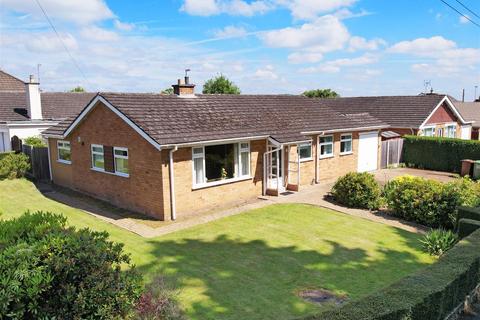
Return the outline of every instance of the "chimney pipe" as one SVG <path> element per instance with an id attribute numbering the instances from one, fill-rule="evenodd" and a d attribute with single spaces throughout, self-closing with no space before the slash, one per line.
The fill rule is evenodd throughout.
<path id="1" fill-rule="evenodd" d="M 41 120 L 42 118 L 41 95 L 40 96 L 39 82 L 36 80 L 34 75 L 30 75 L 29 80 L 26 84 L 27 113 L 31 120 Z"/>
<path id="2" fill-rule="evenodd" d="M 462 102 L 465 102 L 465 89 L 463 89 L 462 92 Z"/>
<path id="3" fill-rule="evenodd" d="M 191 70 L 187 69 L 186 68 L 186 73 L 184 78 L 183 79 L 179 79 L 177 80 L 177 84 L 172 85 L 174 92 L 175 95 L 186 97 L 193 97 L 195 94 L 194 90 L 195 86 L 195 85 L 190 83 L 190 80 L 188 75 L 187 72 Z"/>

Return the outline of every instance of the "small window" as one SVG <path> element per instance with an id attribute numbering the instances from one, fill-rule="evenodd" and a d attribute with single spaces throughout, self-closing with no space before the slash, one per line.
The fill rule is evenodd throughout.
<path id="1" fill-rule="evenodd" d="M 431 127 L 427 127 L 429 128 L 424 128 L 423 131 L 423 136 L 430 137 L 436 136 L 435 135 L 435 128 Z"/>
<path id="2" fill-rule="evenodd" d="M 299 144 L 298 151 L 301 162 L 303 160 L 311 160 L 312 158 L 312 144 L 310 143 Z"/>
<path id="3" fill-rule="evenodd" d="M 324 136 L 320 137 L 320 144 L 319 142 L 320 148 L 320 158 L 326 158 L 331 157 L 334 155 L 333 150 L 334 147 L 333 136 Z"/>
<path id="4" fill-rule="evenodd" d="M 456 136 L 456 125 L 449 125 L 447 126 L 446 127 L 446 137 L 453 138 L 457 137 Z"/>
<path id="5" fill-rule="evenodd" d="M 343 134 L 342 136 L 341 134 L 340 153 L 341 154 L 348 154 L 352 153 L 352 134 Z"/>
<path id="6" fill-rule="evenodd" d="M 128 156 L 128 149 L 126 148 L 114 147 L 114 157 L 115 173 L 120 175 L 127 176 L 129 175 Z"/>
<path id="7" fill-rule="evenodd" d="M 104 171 L 105 169 L 104 153 L 103 146 L 101 145 L 91 145 L 92 163 L 92 168 L 96 170 Z"/>
<path id="8" fill-rule="evenodd" d="M 250 143 L 246 142 L 244 143 L 240 143 L 239 160 L 239 166 L 240 170 L 239 175 L 241 177 L 249 176 L 250 174 Z"/>
<path id="9" fill-rule="evenodd" d="M 443 128 L 438 128 L 437 131 L 437 136 L 439 137 L 443 137 L 443 132 L 444 132 Z"/>
<path id="10" fill-rule="evenodd" d="M 57 141 L 58 157 L 58 161 L 63 163 L 70 164 L 71 164 L 71 151 L 70 142 L 68 141 Z"/>
<path id="11" fill-rule="evenodd" d="M 203 146 L 198 148 L 193 148 L 192 154 L 193 162 L 193 172 L 194 170 L 193 180 L 194 184 L 203 184 L 205 181 L 205 175 L 204 154 L 204 150 Z"/>

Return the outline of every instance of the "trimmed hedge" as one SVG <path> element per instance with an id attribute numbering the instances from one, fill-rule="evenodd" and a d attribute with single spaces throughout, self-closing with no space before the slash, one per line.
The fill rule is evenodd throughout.
<path id="1" fill-rule="evenodd" d="M 405 136 L 403 154 L 403 160 L 407 165 L 425 169 L 459 173 L 461 170 L 461 160 L 467 159 L 480 160 L 480 141 L 472 140 L 466 140 L 447 138 L 429 137 L 409 136 Z"/>
<path id="2" fill-rule="evenodd" d="M 471 219 L 463 218 L 459 220 L 458 230 L 458 234 L 459 238 L 463 238 L 468 236 L 475 231 L 480 228 L 480 221 Z"/>
<path id="3" fill-rule="evenodd" d="M 434 264 L 429 266 L 417 273 L 407 277 L 388 287 L 362 299 L 348 303 L 340 307 L 305 319 L 340 320 L 397 320 L 401 319 L 418 320 L 444 319 L 451 311 L 465 300 L 466 296 L 477 286 L 480 281 L 480 229 L 461 241 L 444 255 Z"/>
<path id="4" fill-rule="evenodd" d="M 337 180 L 332 189 L 331 192 L 337 202 L 338 202 L 349 207 L 375 210 L 379 208 L 381 204 L 381 190 L 379 185 L 375 179 L 374 175 L 369 173 L 363 172 L 365 173 L 350 172 Z"/>
<path id="5" fill-rule="evenodd" d="M 469 219 L 473 220 L 480 221 L 480 208 L 478 207 L 465 207 L 461 206 L 463 207 L 458 207 L 458 210 L 456 224 L 456 230 L 458 231 L 459 220 L 462 219 Z"/>

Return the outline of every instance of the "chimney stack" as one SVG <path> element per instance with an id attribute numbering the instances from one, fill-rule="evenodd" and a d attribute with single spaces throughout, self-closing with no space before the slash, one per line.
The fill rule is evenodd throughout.
<path id="1" fill-rule="evenodd" d="M 188 75 L 188 71 L 190 71 L 190 69 L 186 69 L 185 72 L 185 76 L 183 80 L 182 79 L 178 79 L 177 84 L 173 85 L 172 86 L 174 90 L 174 94 L 185 97 L 190 97 L 194 96 L 195 92 L 194 93 L 195 84 L 190 84 L 190 79 Z"/>
<path id="2" fill-rule="evenodd" d="M 26 89 L 27 109 L 28 115 L 31 120 L 41 120 L 42 118 L 41 96 L 40 95 L 39 82 L 35 79 L 34 75 L 30 75 L 29 82 L 26 83 Z"/>

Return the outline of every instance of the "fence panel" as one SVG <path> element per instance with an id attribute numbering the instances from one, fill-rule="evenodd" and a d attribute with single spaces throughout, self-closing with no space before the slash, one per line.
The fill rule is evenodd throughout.
<path id="1" fill-rule="evenodd" d="M 381 168 L 387 168 L 388 166 L 400 164 L 403 160 L 402 158 L 403 150 L 403 144 L 404 140 L 401 138 L 393 139 L 382 141 L 381 160 Z"/>
<path id="2" fill-rule="evenodd" d="M 32 147 L 28 145 L 23 145 L 22 148 L 23 153 L 27 155 L 29 159 L 30 163 L 30 168 L 27 172 L 27 175 L 31 178 L 38 180 L 50 180 L 50 174 L 48 156 L 48 147 Z"/>

